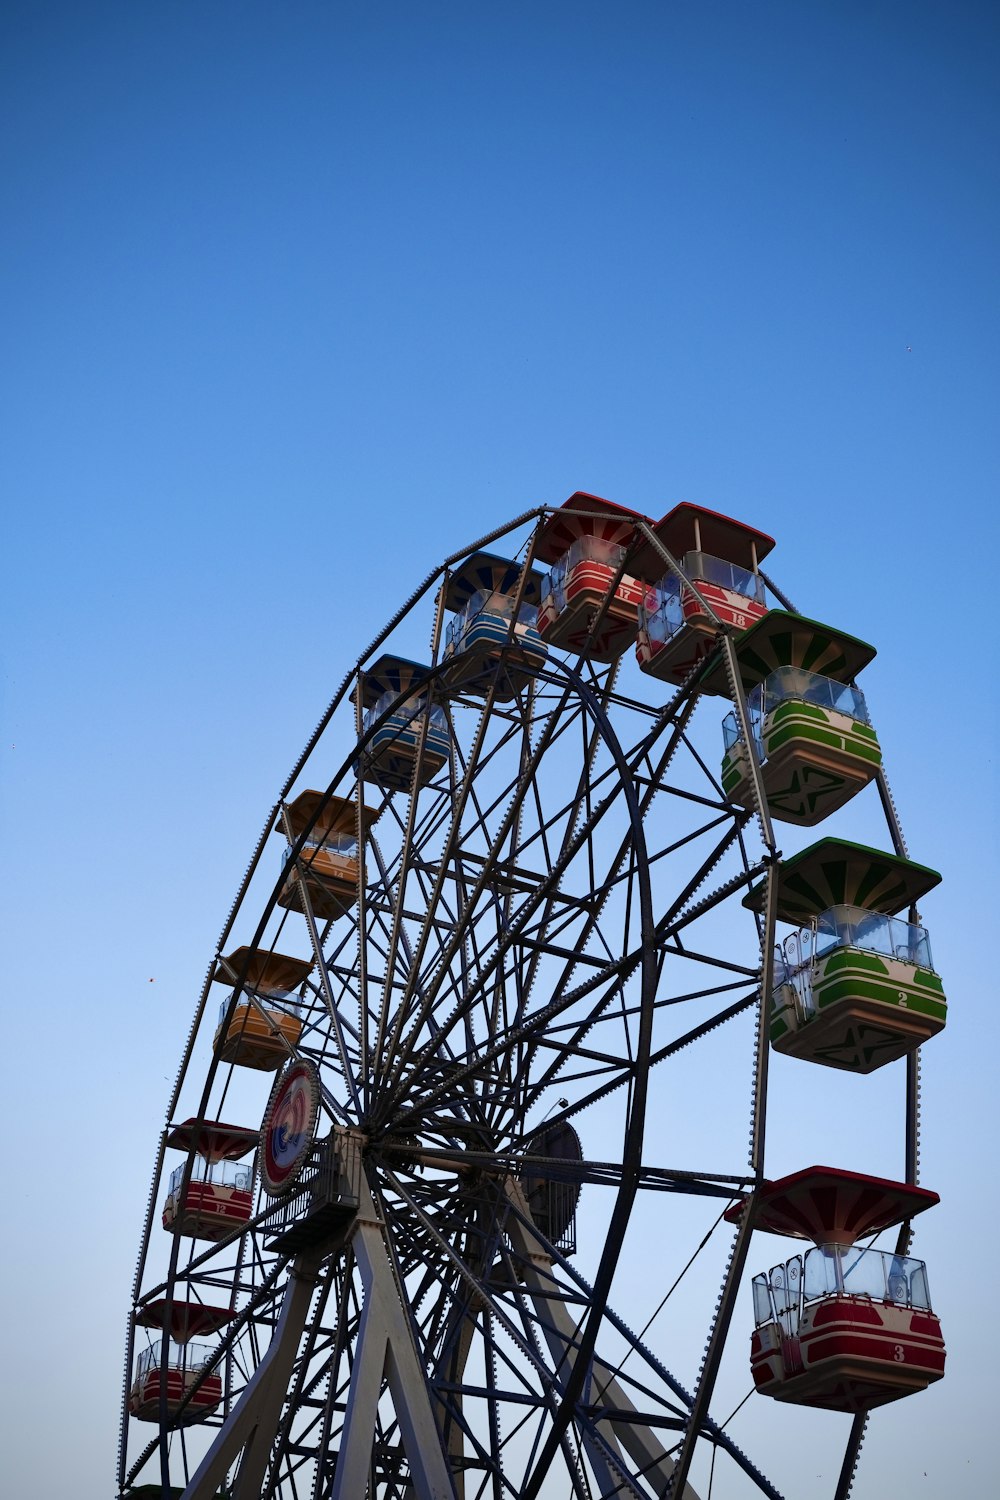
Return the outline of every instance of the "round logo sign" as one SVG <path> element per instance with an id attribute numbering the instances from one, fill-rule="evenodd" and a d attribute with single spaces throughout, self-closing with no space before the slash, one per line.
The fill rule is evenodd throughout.
<path id="1" fill-rule="evenodd" d="M 271 1196 L 276 1196 L 286 1191 L 298 1178 L 313 1146 L 317 1121 L 320 1087 L 317 1069 L 309 1060 L 298 1060 L 290 1065 L 276 1082 L 262 1125 L 261 1179 L 266 1192 Z"/>

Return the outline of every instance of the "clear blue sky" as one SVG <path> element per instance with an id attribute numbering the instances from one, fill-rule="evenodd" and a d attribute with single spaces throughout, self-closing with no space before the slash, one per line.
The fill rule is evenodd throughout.
<path id="1" fill-rule="evenodd" d="M 913 854 L 947 876 L 924 911 L 953 1008 L 950 1028 L 926 1053 L 924 1180 L 944 1201 L 919 1234 L 951 1352 L 945 1383 L 875 1418 L 854 1500 L 898 1493 L 979 1497 L 996 1477 L 986 1393 L 995 1380 L 988 1258 L 995 1239 L 996 754 L 994 589 L 998 460 L 998 9 L 989 3 L 488 3 L 6 3 L 0 16 L 3 498 L 5 506 L 3 769 L 9 1140 L 18 1143 L 1 1210 L 17 1381 L 8 1370 L 4 1454 L 19 1494 L 100 1497 L 112 1491 L 123 1322 L 156 1134 L 204 968 L 268 806 L 337 681 L 399 601 L 445 555 L 511 515 L 584 487 L 656 515 L 685 498 L 740 516 L 778 537 L 773 571 L 800 606 L 876 642 L 881 653 L 865 679 Z"/>

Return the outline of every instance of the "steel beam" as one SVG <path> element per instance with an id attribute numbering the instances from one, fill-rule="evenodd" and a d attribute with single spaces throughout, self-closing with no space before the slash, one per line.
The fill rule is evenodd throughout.
<path id="1" fill-rule="evenodd" d="M 384 1239 L 384 1225 L 378 1217 L 367 1181 L 362 1173 L 359 1211 L 352 1246 L 361 1274 L 365 1296 L 348 1397 L 345 1424 L 336 1463 L 331 1500 L 358 1500 L 367 1492 L 379 1397 L 387 1381 L 411 1473 L 411 1483 L 416 1500 L 457 1500 L 427 1391 L 426 1377 L 400 1297 Z"/>
<path id="2" fill-rule="evenodd" d="M 300 1341 L 315 1288 L 323 1251 L 308 1250 L 297 1257 L 293 1264 L 275 1333 L 262 1359 L 183 1494 L 183 1500 L 211 1500 L 224 1487 L 227 1473 L 243 1454 L 236 1481 L 231 1491 L 232 1500 L 257 1500 L 260 1494 L 273 1439 L 277 1430 Z"/>
<path id="3" fill-rule="evenodd" d="M 588 1432 L 589 1420 L 580 1416 L 583 1443 L 604 1495 L 628 1490 L 641 1495 L 624 1464 L 623 1449 L 637 1471 L 663 1491 L 670 1482 L 675 1465 L 648 1424 L 643 1421 L 611 1370 L 596 1355 L 592 1360 L 586 1384 L 587 1403 L 613 1410 L 616 1418 L 598 1417 L 594 1422 L 599 1442 Z M 506 1228 L 542 1330 L 552 1356 L 558 1381 L 560 1369 L 567 1376 L 575 1364 L 579 1328 L 572 1319 L 563 1293 L 552 1274 L 552 1263 L 542 1241 L 530 1231 L 530 1211 L 519 1182 L 508 1177 L 503 1186 L 519 1212 L 508 1220 Z M 683 1500 L 698 1500 L 697 1494 L 689 1484 L 682 1491 Z M 612 1464 L 620 1476 L 617 1482 L 612 1479 L 608 1467 Z"/>

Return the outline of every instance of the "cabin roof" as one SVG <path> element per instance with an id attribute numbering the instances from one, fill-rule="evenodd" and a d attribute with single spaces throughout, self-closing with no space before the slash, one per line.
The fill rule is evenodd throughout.
<path id="1" fill-rule="evenodd" d="M 702 552 L 750 569 L 753 561 L 751 542 L 756 542 L 758 562 L 774 547 L 774 539 L 742 523 L 702 507 L 683 502 L 677 505 L 656 523 L 649 523 L 660 544 L 678 561 L 695 548 L 694 517 L 698 517 L 701 533 Z M 630 554 L 627 567 L 631 575 L 651 583 L 661 580 L 668 571 L 664 558 L 648 538 L 640 542 Z"/>
<path id="2" fill-rule="evenodd" d="M 254 950 L 244 945 L 218 960 L 211 980 L 234 987 L 245 969 L 244 987 L 251 991 L 294 990 L 302 983 L 312 968 L 313 961 L 262 950 Z"/>
<path id="3" fill-rule="evenodd" d="M 449 577 L 445 597 L 445 607 L 452 611 L 460 611 L 477 591 L 514 594 L 523 566 L 516 561 L 486 552 L 478 552 L 467 559 L 455 569 Z M 533 570 L 528 577 L 523 596 L 524 604 L 537 605 L 541 600 L 544 574 Z"/>
<path id="4" fill-rule="evenodd" d="M 763 1184 L 754 1213 L 754 1227 L 783 1235 L 811 1240 L 818 1244 L 830 1243 L 847 1245 L 891 1227 L 939 1203 L 939 1194 L 913 1185 L 824 1166 L 813 1166 Z M 726 1210 L 725 1217 L 729 1223 L 738 1223 L 748 1195 Z"/>
<path id="5" fill-rule="evenodd" d="M 536 533 L 534 555 L 541 563 L 554 564 L 581 535 L 593 535 L 609 542 L 625 545 L 633 539 L 636 522 L 643 521 L 652 526 L 650 518 L 638 512 L 587 492 L 577 491 L 543 520 Z"/>
<path id="6" fill-rule="evenodd" d="M 779 894 L 777 914 L 780 920 L 799 925 L 835 905 L 853 905 L 894 917 L 939 884 L 942 876 L 931 868 L 894 854 L 830 836 L 815 843 L 799 853 L 781 861 L 778 867 Z M 762 912 L 767 883 L 761 882 L 743 899 L 743 906 Z"/>
<path id="7" fill-rule="evenodd" d="M 877 656 L 876 648 L 869 643 L 830 626 L 784 610 L 773 609 L 734 639 L 741 678 L 748 691 L 781 666 L 797 666 L 840 682 L 849 682 Z M 698 682 L 699 690 L 728 697 L 730 690 L 724 663 L 718 658 L 708 664 Z"/>
<path id="8" fill-rule="evenodd" d="M 183 1344 L 196 1337 L 216 1331 L 231 1321 L 236 1314 L 230 1309 L 194 1302 L 159 1299 L 139 1305 L 136 1311 L 135 1321 L 138 1326 L 167 1330 L 174 1341 Z"/>
<path id="9" fill-rule="evenodd" d="M 400 696 L 410 688 L 421 683 L 433 670 L 428 665 L 392 654 L 383 654 L 371 666 L 364 669 L 362 681 L 362 706 L 367 709 L 373 706 L 386 691 Z M 356 687 L 350 696 L 354 702 Z"/>
<path id="10" fill-rule="evenodd" d="M 695 535 L 694 520 L 698 520 L 701 538 L 701 551 L 747 569 L 753 568 L 752 543 L 756 545 L 757 560 L 761 561 L 774 547 L 776 539 L 759 530 L 733 518 L 689 502 L 679 502 L 654 525 L 654 531 L 661 542 L 676 559 L 695 549 Z"/>
<path id="11" fill-rule="evenodd" d="M 298 838 L 318 813 L 314 826 L 315 831 L 322 836 L 335 833 L 353 834 L 356 830 L 357 806 L 356 800 L 330 795 L 314 789 L 307 789 L 300 793 L 293 802 L 286 806 L 293 837 Z M 362 821 L 364 830 L 375 822 L 379 814 L 377 809 L 364 805 L 362 809 Z M 284 827 L 279 819 L 273 830 L 284 837 Z"/>
<path id="12" fill-rule="evenodd" d="M 194 1116 L 171 1128 L 164 1143 L 169 1147 L 186 1151 L 191 1149 L 197 1135 L 197 1151 L 206 1161 L 237 1160 L 246 1155 L 257 1143 L 259 1132 L 255 1129 L 250 1129 L 207 1120 L 199 1123 Z"/>

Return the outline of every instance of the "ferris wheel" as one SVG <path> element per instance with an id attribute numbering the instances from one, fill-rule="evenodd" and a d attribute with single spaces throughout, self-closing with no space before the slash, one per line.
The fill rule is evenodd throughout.
<path id="1" fill-rule="evenodd" d="M 765 1457 L 737 1445 L 714 1398 L 724 1354 L 736 1344 L 748 1387 L 779 1401 L 851 1414 L 836 1496 L 847 1497 L 869 1409 L 926 1386 L 944 1372 L 944 1347 L 922 1264 L 909 1256 L 909 1221 L 937 1197 L 917 1184 L 918 1048 L 944 1026 L 945 1000 L 916 904 L 939 877 L 908 857 L 857 675 L 875 653 L 865 642 L 799 614 L 760 568 L 774 541 L 752 527 L 694 505 L 677 505 L 659 521 L 579 491 L 562 506 L 528 513 L 441 564 L 398 611 L 343 681 L 272 808 L 210 964 L 159 1142 L 128 1323 L 118 1493 L 312 1500 L 564 1500 L 565 1496 L 706 1497 L 689 1476 L 704 1454 L 720 1487 L 726 1464 L 744 1492 L 780 1496 Z M 770 1051 L 810 1064 L 865 1074 L 902 1059 L 908 1081 L 902 1181 L 810 1164 L 775 1182 L 763 1173 Z M 870 783 L 877 788 L 889 834 L 869 847 L 828 835 L 781 858 L 774 821 L 812 829 Z M 701 1348 L 676 1360 L 656 1318 L 707 1243 L 718 1256 L 712 1293 L 695 1319 Z M 747 1259 L 759 1230 L 811 1243 L 751 1281 Z M 678 1078 L 706 1059 L 701 1109 L 681 1105 Z M 892 1253 L 860 1242 L 900 1225 Z"/>

